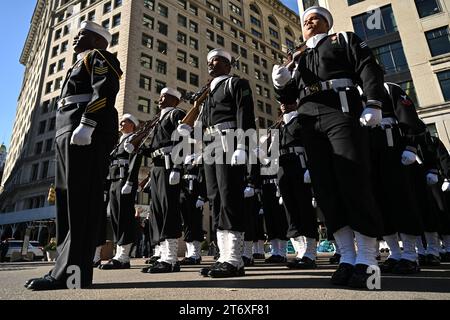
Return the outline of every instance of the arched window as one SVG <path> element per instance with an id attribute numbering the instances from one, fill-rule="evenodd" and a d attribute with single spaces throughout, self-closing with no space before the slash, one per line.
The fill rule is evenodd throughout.
<path id="1" fill-rule="evenodd" d="M 287 35 L 291 37 L 294 37 L 294 35 L 292 31 L 289 27 L 285 27 L 285 28 L 284 30 Z"/>
<path id="2" fill-rule="evenodd" d="M 256 5 L 252 3 L 251 5 L 250 3 L 250 10 L 259 15 L 260 15 L 260 11 Z"/>
<path id="3" fill-rule="evenodd" d="M 272 24 L 276 26 L 278 26 L 277 20 L 272 16 L 269 16 L 268 19 L 268 21 Z"/>

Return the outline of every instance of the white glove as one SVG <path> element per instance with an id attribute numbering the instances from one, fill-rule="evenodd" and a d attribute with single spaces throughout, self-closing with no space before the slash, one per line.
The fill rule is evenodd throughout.
<path id="1" fill-rule="evenodd" d="M 263 208 L 260 208 L 258 215 L 259 214 L 260 215 L 264 215 L 264 211 Z"/>
<path id="2" fill-rule="evenodd" d="M 173 170 L 170 174 L 169 179 L 169 184 L 172 185 L 176 185 L 180 183 L 180 172 L 178 171 Z"/>
<path id="3" fill-rule="evenodd" d="M 130 194 L 132 190 L 132 183 L 128 181 L 126 183 L 121 190 L 121 194 Z"/>
<path id="4" fill-rule="evenodd" d="M 91 138 L 93 131 L 94 133 L 95 128 L 84 124 L 80 124 L 75 130 L 72 135 L 70 143 L 73 145 L 77 145 L 81 146 L 90 145 L 91 143 Z"/>
<path id="5" fill-rule="evenodd" d="M 249 198 L 254 196 L 255 195 L 255 191 L 254 188 L 255 187 L 247 186 L 244 191 L 244 198 Z"/>
<path id="6" fill-rule="evenodd" d="M 317 208 L 317 202 L 314 196 L 312 199 L 312 206 L 313 208 Z"/>
<path id="7" fill-rule="evenodd" d="M 288 68 L 277 65 L 273 65 L 272 77 L 273 83 L 276 88 L 280 88 L 284 87 L 291 78 L 291 74 Z"/>
<path id="8" fill-rule="evenodd" d="M 132 152 L 133 154 L 134 149 L 135 149 L 133 144 L 129 142 L 126 142 L 124 145 L 124 147 L 125 151 L 131 154 Z"/>
<path id="9" fill-rule="evenodd" d="M 279 204 L 282 205 L 283 205 L 283 199 L 281 196 L 279 199 Z"/>
<path id="10" fill-rule="evenodd" d="M 437 183 L 438 183 L 438 175 L 434 173 L 430 172 L 426 174 L 426 180 L 428 185 L 433 185 Z"/>
<path id="11" fill-rule="evenodd" d="M 309 170 L 306 170 L 304 174 L 304 183 L 306 184 L 310 184 L 311 182 L 311 180 Z"/>
<path id="12" fill-rule="evenodd" d="M 382 117 L 382 113 L 381 109 L 366 107 L 362 113 L 360 117 L 360 121 L 361 125 L 373 127 L 380 124 L 381 122 Z"/>
<path id="13" fill-rule="evenodd" d="M 190 126 L 189 125 L 180 123 L 177 128 L 177 132 L 181 135 L 184 136 L 190 135 L 190 134 L 193 130 L 194 129 Z"/>
<path id="14" fill-rule="evenodd" d="M 198 198 L 198 200 L 196 202 L 196 208 L 202 208 L 204 206 L 205 202 L 200 198 Z"/>
<path id="15" fill-rule="evenodd" d="M 441 188 L 443 192 L 449 192 L 450 190 L 450 183 L 446 178 L 443 183 Z"/>
<path id="16" fill-rule="evenodd" d="M 413 164 L 415 161 L 416 163 L 416 154 L 413 152 L 406 150 L 404 150 L 401 156 L 401 163 L 406 166 Z"/>
<path id="17" fill-rule="evenodd" d="M 246 153 L 244 150 L 238 149 L 232 154 L 231 164 L 232 166 L 239 165 L 244 165 L 246 160 Z"/>

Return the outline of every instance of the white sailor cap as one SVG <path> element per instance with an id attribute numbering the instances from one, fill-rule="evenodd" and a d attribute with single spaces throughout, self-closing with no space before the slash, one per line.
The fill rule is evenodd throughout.
<path id="1" fill-rule="evenodd" d="M 169 87 L 165 87 L 165 88 L 161 90 L 160 95 L 162 96 L 164 94 L 168 94 L 175 97 L 179 100 L 181 99 L 182 94 L 178 91 L 174 89 Z"/>
<path id="2" fill-rule="evenodd" d="M 121 121 L 128 120 L 134 123 L 136 127 L 139 125 L 139 120 L 134 116 L 128 113 L 126 114 L 125 114 L 121 117 Z"/>
<path id="3" fill-rule="evenodd" d="M 313 13 L 316 13 L 324 17 L 327 21 L 329 26 L 329 31 L 333 26 L 333 18 L 331 13 L 326 8 L 318 6 L 312 6 L 305 10 L 302 16 L 301 21 L 303 26 L 303 24 L 306 17 L 307 19 L 307 16 Z"/>
<path id="4" fill-rule="evenodd" d="M 218 56 L 219 56 L 226 58 L 231 64 L 232 58 L 232 57 L 230 53 L 222 49 L 218 48 L 217 48 L 210 51 L 207 56 L 207 61 L 210 61 L 213 57 Z"/>
<path id="5" fill-rule="evenodd" d="M 107 29 L 106 29 L 100 25 L 91 21 L 84 21 L 80 24 L 80 28 L 79 31 L 83 29 L 88 30 L 97 34 L 104 38 L 108 43 L 108 44 L 112 41 L 112 36 Z"/>

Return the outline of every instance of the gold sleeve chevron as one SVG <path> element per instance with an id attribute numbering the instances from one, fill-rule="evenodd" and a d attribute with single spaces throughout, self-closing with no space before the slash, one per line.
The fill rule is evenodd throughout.
<path id="1" fill-rule="evenodd" d="M 104 66 L 106 67 L 94 67 L 94 75 L 100 75 L 98 76 L 105 75 L 108 71 L 108 66 Z"/>
<path id="2" fill-rule="evenodd" d="M 96 101 L 88 106 L 86 110 L 86 113 L 94 113 L 105 107 L 106 107 L 107 98 L 106 97 Z"/>

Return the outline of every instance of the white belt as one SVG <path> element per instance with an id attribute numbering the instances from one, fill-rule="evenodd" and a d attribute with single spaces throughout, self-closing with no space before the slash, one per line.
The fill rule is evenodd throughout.
<path id="1" fill-rule="evenodd" d="M 197 175 L 193 175 L 187 174 L 188 175 L 183 175 L 183 179 L 188 180 L 195 180 L 197 179 Z"/>
<path id="2" fill-rule="evenodd" d="M 235 121 L 229 121 L 227 122 L 223 122 L 206 128 L 206 133 L 211 135 L 217 132 L 219 132 L 230 129 L 236 129 L 237 125 Z"/>
<path id="3" fill-rule="evenodd" d="M 171 146 L 167 147 L 165 147 L 158 149 L 150 154 L 153 159 L 154 157 L 163 156 L 170 153 L 172 151 L 173 147 Z"/>
<path id="4" fill-rule="evenodd" d="M 112 163 L 112 165 L 127 165 L 129 164 L 129 160 L 125 159 L 116 159 L 118 160 L 113 160 Z"/>
<path id="5" fill-rule="evenodd" d="M 274 178 L 270 179 L 263 179 L 263 184 L 277 184 L 278 182 L 277 178 Z"/>
<path id="6" fill-rule="evenodd" d="M 63 106 L 77 103 L 88 102 L 92 99 L 92 94 L 82 94 L 78 95 L 73 95 L 65 97 L 59 100 L 57 103 L 58 108 L 62 108 Z"/>
<path id="7" fill-rule="evenodd" d="M 353 81 L 350 79 L 346 78 L 343 78 L 339 79 L 333 79 L 325 81 L 318 82 L 304 88 L 305 96 L 308 96 L 322 91 L 329 90 L 336 90 L 349 87 L 353 87 L 354 85 Z"/>
<path id="8" fill-rule="evenodd" d="M 305 151 L 304 147 L 296 146 L 298 147 L 290 147 L 284 148 L 280 150 L 280 154 L 284 154 L 297 153 L 305 153 Z"/>
<path id="9" fill-rule="evenodd" d="M 384 128 L 392 126 L 399 124 L 398 123 L 396 119 L 392 117 L 385 117 L 387 118 L 382 118 L 381 123 L 381 127 Z"/>

